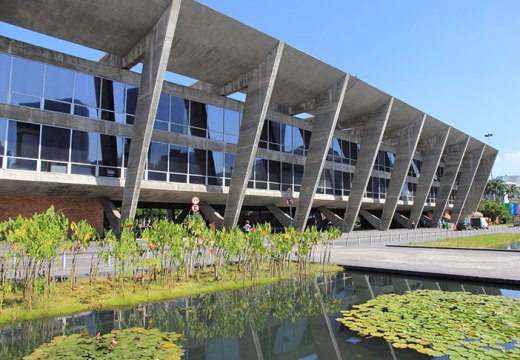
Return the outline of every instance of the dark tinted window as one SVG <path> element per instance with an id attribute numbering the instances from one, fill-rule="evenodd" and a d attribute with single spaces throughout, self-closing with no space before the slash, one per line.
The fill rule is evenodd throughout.
<path id="1" fill-rule="evenodd" d="M 40 126 L 38 125 L 13 121 L 9 121 L 7 155 L 18 157 L 34 158 L 34 159 L 38 158 L 38 149 L 40 134 Z"/>
<path id="2" fill-rule="evenodd" d="M 58 128 L 54 127 L 47 126 L 43 126 L 42 129 L 41 152 L 41 159 L 49 160 L 62 161 L 68 161 L 69 155 L 70 131 L 69 129 Z"/>

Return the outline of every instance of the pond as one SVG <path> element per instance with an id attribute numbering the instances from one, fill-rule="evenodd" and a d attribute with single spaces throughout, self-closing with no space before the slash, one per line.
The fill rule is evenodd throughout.
<path id="1" fill-rule="evenodd" d="M 350 358 L 373 359 L 429 359 L 430 357 L 408 349 L 396 349 L 380 338 L 363 338 L 334 320 L 340 316 L 340 310 L 351 309 L 353 305 L 364 303 L 381 294 L 402 294 L 409 290 L 424 289 L 451 291 L 464 291 L 476 294 L 501 295 L 520 299 L 520 289 L 496 285 L 359 272 L 342 272 L 298 281 L 288 281 L 236 291 L 192 297 L 180 300 L 150 304 L 112 311 L 91 312 L 48 320 L 24 322 L 0 329 L 0 359 L 18 359 L 30 353 L 42 344 L 49 342 L 56 336 L 86 332 L 93 337 L 98 333 L 105 334 L 111 331 L 139 327 L 150 328 L 182 334 L 183 359 L 226 359 L 300 359 L 304 360 Z"/>

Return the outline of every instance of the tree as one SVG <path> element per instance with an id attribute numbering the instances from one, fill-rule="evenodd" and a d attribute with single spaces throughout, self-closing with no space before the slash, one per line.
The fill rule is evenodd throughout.
<path id="1" fill-rule="evenodd" d="M 507 187 L 504 181 L 503 181 L 499 179 L 492 179 L 487 182 L 485 190 L 485 194 L 492 199 L 496 200 L 497 195 L 499 197 L 506 195 L 507 191 Z"/>
<path id="2" fill-rule="evenodd" d="M 509 208 L 498 200 L 483 199 L 480 203 L 478 211 L 483 213 L 484 216 L 490 218 L 493 223 L 498 219 L 503 223 L 512 221 L 512 216 Z"/>
<path id="3" fill-rule="evenodd" d="M 510 200 L 514 198 L 520 198 L 520 188 L 518 185 L 514 184 L 505 184 L 505 192 L 508 197 Z"/>

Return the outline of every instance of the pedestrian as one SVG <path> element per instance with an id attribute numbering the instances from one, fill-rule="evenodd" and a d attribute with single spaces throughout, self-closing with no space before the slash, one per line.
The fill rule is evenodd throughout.
<path id="1" fill-rule="evenodd" d="M 249 233 L 251 230 L 251 226 L 248 219 L 247 221 L 246 219 L 246 224 L 244 225 L 242 229 L 245 233 Z"/>
<path id="2" fill-rule="evenodd" d="M 414 220 L 411 220 L 411 229 L 415 229 L 416 225 Z"/>

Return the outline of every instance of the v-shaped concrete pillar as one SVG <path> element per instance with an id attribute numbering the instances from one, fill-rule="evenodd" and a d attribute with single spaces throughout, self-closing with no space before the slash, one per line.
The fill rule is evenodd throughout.
<path id="1" fill-rule="evenodd" d="M 295 227 L 302 230 L 305 228 L 319 182 L 321 178 L 321 175 L 336 126 L 341 107 L 347 87 L 349 77 L 345 75 L 333 88 L 329 90 L 329 103 L 317 108 L 310 141 L 308 155 L 307 154 L 301 185 L 300 195 L 298 201 L 295 214 Z"/>
<path id="2" fill-rule="evenodd" d="M 389 229 L 399 200 L 402 192 L 403 185 L 407 178 L 408 172 L 412 162 L 424 123 L 426 118 L 426 113 L 422 117 L 412 122 L 405 131 L 401 134 L 396 151 L 394 164 L 389 184 L 381 218 L 380 230 L 385 231 Z"/>
<path id="3" fill-rule="evenodd" d="M 477 172 L 475 175 L 473 182 L 461 215 L 462 218 L 469 215 L 477 210 L 486 186 L 490 174 L 498 153 L 496 150 L 493 150 L 493 154 L 481 159 Z M 486 146 L 486 150 L 490 149 Z"/>
<path id="4" fill-rule="evenodd" d="M 415 224 L 419 224 L 424 206 L 435 177 L 436 172 L 443 154 L 446 142 L 450 133 L 450 127 L 447 127 L 434 137 L 428 140 L 426 148 L 424 152 L 423 161 L 417 187 L 416 193 L 411 211 L 410 218 Z"/>
<path id="5" fill-rule="evenodd" d="M 376 157 L 378 153 L 394 101 L 392 97 L 389 101 L 374 118 L 368 119 L 367 123 L 363 126 L 360 148 L 352 181 L 350 194 L 344 218 L 343 231 L 348 232 L 352 231 L 361 206 L 362 201 L 370 178 Z"/>
<path id="6" fill-rule="evenodd" d="M 453 188 L 466 150 L 469 142 L 469 135 L 463 141 L 451 146 L 445 151 L 444 160 L 444 168 L 443 175 L 440 182 L 440 186 L 432 218 L 432 223 L 436 225 L 443 216 L 448 203 L 449 198 Z"/>
<path id="7" fill-rule="evenodd" d="M 129 154 L 129 158 L 122 204 L 122 218 L 134 218 L 140 193 L 147 155 L 153 131 L 153 127 L 163 83 L 165 71 L 167 66 L 181 4 L 181 0 L 173 0 L 168 8 L 159 21 L 147 36 L 144 42 L 145 49 L 142 73 L 140 81 L 136 112 L 133 129 L 133 134 Z"/>
<path id="8" fill-rule="evenodd" d="M 248 77 L 247 94 L 242 119 L 231 179 L 224 217 L 224 227 L 229 228 L 235 226 L 238 220 L 243 202 L 244 197 L 257 149 L 263 126 L 267 113 L 283 51 L 284 45 L 281 41 L 277 46 L 256 69 L 254 69 Z"/>
<path id="9" fill-rule="evenodd" d="M 465 154 L 461 167 L 461 175 L 458 189 L 451 215 L 451 220 L 456 224 L 459 220 L 474 179 L 476 174 L 483 154 L 486 146 L 483 144 L 476 150 Z"/>

